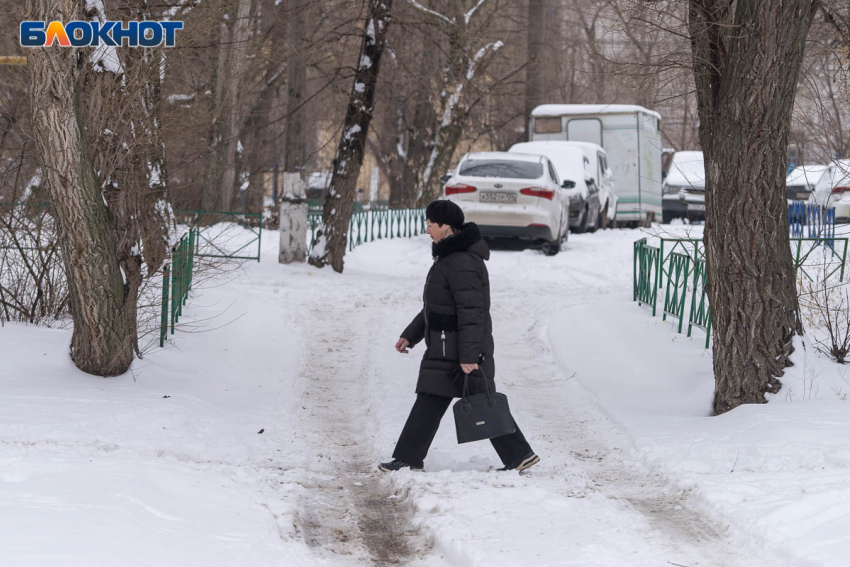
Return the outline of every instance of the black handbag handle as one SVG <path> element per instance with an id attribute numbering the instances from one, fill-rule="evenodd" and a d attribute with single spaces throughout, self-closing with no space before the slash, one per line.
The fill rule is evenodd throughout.
<path id="1" fill-rule="evenodd" d="M 488 405 L 493 405 L 490 401 L 494 399 L 493 394 L 490 389 L 488 380 L 482 364 L 478 364 L 479 368 L 478 369 L 481 373 L 484 379 L 485 389 L 487 395 L 488 401 Z M 469 385 L 468 385 L 470 373 L 464 373 L 463 394 L 463 398 L 466 399 L 469 397 Z"/>

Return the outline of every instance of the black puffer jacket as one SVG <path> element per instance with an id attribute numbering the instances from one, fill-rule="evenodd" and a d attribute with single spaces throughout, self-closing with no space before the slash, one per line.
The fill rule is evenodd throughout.
<path id="1" fill-rule="evenodd" d="M 490 309 L 489 275 L 484 261 L 489 259 L 489 249 L 482 239 L 478 227 L 473 223 L 466 223 L 460 231 L 432 245 L 432 253 L 435 259 L 426 279 L 423 297 L 424 307 L 400 336 L 409 341 L 411 347 L 424 339 L 426 348 L 421 364 L 416 392 L 448 397 L 461 397 L 463 376 L 459 363 L 482 365 L 490 381 L 491 388 L 495 391 L 494 383 L 495 365 L 493 360 L 494 346 Z M 483 392 L 483 376 L 475 370 L 470 376 L 470 393 Z"/>

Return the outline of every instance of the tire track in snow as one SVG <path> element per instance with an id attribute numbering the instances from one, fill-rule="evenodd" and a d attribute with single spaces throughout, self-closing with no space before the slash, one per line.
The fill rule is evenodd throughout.
<path id="1" fill-rule="evenodd" d="M 382 313 L 380 301 L 330 286 L 316 291 L 302 309 L 306 352 L 300 374 L 304 396 L 297 426 L 316 455 L 316 459 L 308 468 L 309 478 L 316 480 L 308 486 L 308 495 L 302 499 L 302 512 L 299 525 L 306 542 L 318 552 L 332 554 L 335 566 L 347 560 L 359 565 L 365 562 L 380 566 L 404 564 L 427 553 L 428 546 L 411 524 L 412 510 L 408 503 L 391 492 L 374 469 L 374 461 L 369 432 L 373 428 L 367 381 L 364 377 L 367 367 L 368 343 Z"/>
<path id="2" fill-rule="evenodd" d="M 639 513 L 651 529 L 649 537 L 665 564 L 677 564 L 688 567 L 770 567 L 777 564 L 764 557 L 763 550 L 727 533 L 725 528 L 704 515 L 691 503 L 687 492 L 676 489 L 660 476 L 641 472 L 623 460 L 623 451 L 605 441 L 620 438 L 619 445 L 627 444 L 622 432 L 595 408 L 596 401 L 577 384 L 569 384 L 572 377 L 563 372 L 553 352 L 545 329 L 552 310 L 528 308 L 539 303 L 551 305 L 588 302 L 581 291 L 551 289 L 552 297 L 542 298 L 538 289 L 532 294 L 523 288 L 505 285 L 498 300 L 506 311 L 499 316 L 514 323 L 502 328 L 497 341 L 497 361 L 501 366 L 500 374 L 516 402 L 519 418 L 524 422 L 530 417 L 536 420 L 535 429 L 546 433 L 533 441 L 545 462 L 548 453 L 566 457 L 575 471 L 587 478 L 589 489 L 622 504 L 626 522 L 630 511 Z M 528 471 L 530 476 L 544 476 L 546 468 Z"/>

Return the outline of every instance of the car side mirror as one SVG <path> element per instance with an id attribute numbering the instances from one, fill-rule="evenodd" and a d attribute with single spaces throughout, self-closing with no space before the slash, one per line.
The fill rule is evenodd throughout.
<path id="1" fill-rule="evenodd" d="M 595 183 L 595 179 L 591 177 L 586 179 L 586 184 L 591 185 Z"/>
<path id="2" fill-rule="evenodd" d="M 566 189 L 570 189 L 575 188 L 576 185 L 574 181 L 568 180 L 563 180 L 562 185 L 562 187 Z"/>

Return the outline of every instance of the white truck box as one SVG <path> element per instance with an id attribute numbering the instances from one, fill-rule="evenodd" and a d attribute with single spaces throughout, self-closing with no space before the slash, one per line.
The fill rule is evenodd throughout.
<path id="1" fill-rule="evenodd" d="M 530 119 L 530 141 L 563 140 L 592 142 L 602 146 L 606 150 L 609 167 L 613 170 L 615 192 L 618 196 L 617 221 L 647 224 L 662 215 L 661 170 L 661 141 L 660 137 L 661 115 L 638 105 L 575 105 L 545 104 L 533 109 Z"/>

